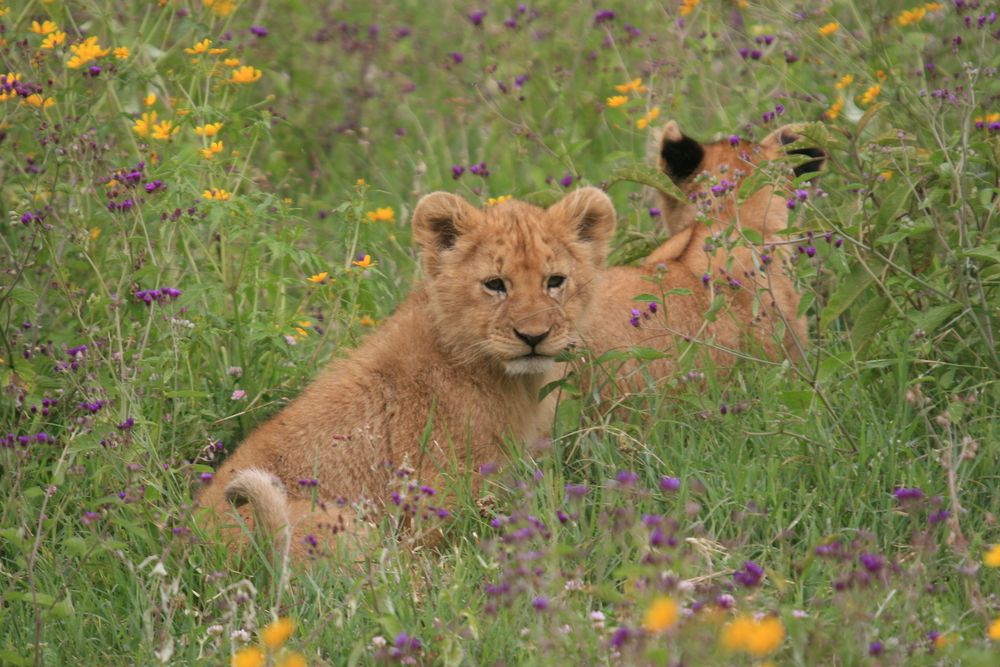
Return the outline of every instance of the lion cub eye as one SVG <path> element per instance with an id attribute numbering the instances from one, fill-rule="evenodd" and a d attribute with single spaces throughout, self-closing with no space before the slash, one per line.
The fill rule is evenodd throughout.
<path id="1" fill-rule="evenodd" d="M 547 289 L 557 289 L 565 284 L 566 277 L 562 275 L 553 275 L 548 278 L 547 283 Z"/>
<path id="2" fill-rule="evenodd" d="M 494 279 L 487 280 L 483 282 L 484 287 L 488 290 L 495 293 L 506 293 L 506 287 L 503 280 L 500 278 L 492 278 Z"/>

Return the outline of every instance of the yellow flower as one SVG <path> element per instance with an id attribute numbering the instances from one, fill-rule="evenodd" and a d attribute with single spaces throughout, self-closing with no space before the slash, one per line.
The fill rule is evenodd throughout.
<path id="1" fill-rule="evenodd" d="M 836 89 L 843 89 L 852 84 L 854 80 L 853 75 L 847 74 L 840 79 L 835 86 Z"/>
<path id="2" fill-rule="evenodd" d="M 392 222 L 394 219 L 394 210 L 390 207 L 383 207 L 367 213 L 369 221 L 374 222 L 381 221 Z"/>
<path id="3" fill-rule="evenodd" d="M 687 16 L 694 11 L 695 7 L 699 4 L 700 0 L 682 0 L 682 3 L 679 9 L 681 16 Z"/>
<path id="4" fill-rule="evenodd" d="M 222 141 L 211 142 L 210 147 L 199 149 L 204 159 L 209 160 L 214 158 L 214 155 L 219 153 L 223 150 L 224 146 Z"/>
<path id="5" fill-rule="evenodd" d="M 845 103 L 844 97 L 840 96 L 837 101 L 833 103 L 826 113 L 827 118 L 831 120 L 835 120 L 840 114 Z"/>
<path id="6" fill-rule="evenodd" d="M 263 651 L 259 647 L 253 646 L 242 649 L 233 655 L 231 663 L 231 667 L 264 667 L 266 663 L 266 657 Z"/>
<path id="7" fill-rule="evenodd" d="M 67 67 L 74 69 L 78 69 L 87 63 L 109 54 L 111 49 L 102 49 L 96 36 L 92 36 L 83 41 L 82 43 L 70 46 L 70 51 L 74 54 L 67 62 Z"/>
<path id="8" fill-rule="evenodd" d="M 933 638 L 933 643 L 935 648 L 941 650 L 957 642 L 957 636 L 953 633 L 942 633 Z"/>
<path id="9" fill-rule="evenodd" d="M 988 627 L 987 631 L 987 635 L 991 640 L 996 641 L 1000 641 L 1000 617 L 997 617 Z"/>
<path id="10" fill-rule="evenodd" d="M 225 17 L 232 13 L 235 8 L 236 4 L 233 0 L 203 0 L 203 5 L 212 9 L 213 13 L 221 17 Z"/>
<path id="11" fill-rule="evenodd" d="M 887 181 L 891 180 L 893 176 L 893 172 L 889 170 L 880 173 L 880 178 L 881 176 L 882 181 Z"/>
<path id="12" fill-rule="evenodd" d="M 11 9 L 12 8 L 6 7 L 4 7 L 0 6 L 0 17 L 2 17 L 10 13 Z M 5 43 L 5 40 L 0 40 L 0 44 L 1 44 Z"/>
<path id="13" fill-rule="evenodd" d="M 215 47 L 217 48 L 212 48 L 207 51 L 211 55 L 220 55 L 225 53 L 229 50 L 226 48 L 221 48 Z"/>
<path id="14" fill-rule="evenodd" d="M 138 119 L 134 122 L 133 131 L 141 137 L 145 137 L 149 136 L 151 129 L 157 122 L 157 114 L 156 110 L 151 112 L 143 113 L 140 119 Z"/>
<path id="15" fill-rule="evenodd" d="M 328 272 L 323 271 L 308 278 L 309 281 L 313 283 L 321 283 L 325 281 L 329 276 Z"/>
<path id="16" fill-rule="evenodd" d="M 637 121 L 637 125 L 638 129 L 644 129 L 654 120 L 659 116 L 660 109 L 658 106 L 653 108 Z"/>
<path id="17" fill-rule="evenodd" d="M 373 318 L 366 314 L 359 319 L 359 325 L 364 326 L 370 327 L 375 326 L 377 322 Z"/>
<path id="18" fill-rule="evenodd" d="M 116 58 L 120 60 L 124 60 L 130 57 L 130 50 L 126 46 L 122 46 L 114 48 L 113 54 Z"/>
<path id="19" fill-rule="evenodd" d="M 254 82 L 260 79 L 262 75 L 261 71 L 251 66 L 241 66 L 233 71 L 230 80 L 233 83 L 249 83 Z"/>
<path id="20" fill-rule="evenodd" d="M 983 561 L 987 567 L 996 568 L 1000 568 L 1000 544 L 995 544 L 985 554 Z"/>
<path id="21" fill-rule="evenodd" d="M 363 268 L 368 268 L 374 265 L 371 257 L 369 254 L 365 254 L 361 260 L 356 260 L 352 261 L 353 265 Z"/>
<path id="22" fill-rule="evenodd" d="M 880 81 L 884 81 L 887 77 L 886 72 L 885 74 L 884 70 L 878 69 L 875 73 L 876 78 Z"/>
<path id="23" fill-rule="evenodd" d="M 288 639 L 294 630 L 294 622 L 288 618 L 278 618 L 261 631 L 261 641 L 272 650 L 281 647 Z"/>
<path id="24" fill-rule="evenodd" d="M 152 138 L 165 141 L 170 139 L 174 135 L 178 133 L 180 129 L 179 127 L 174 127 L 172 121 L 168 120 L 164 120 L 161 122 L 153 125 L 151 134 Z"/>
<path id="25" fill-rule="evenodd" d="M 654 633 L 659 633 L 667 630 L 673 627 L 677 623 L 679 616 L 679 606 L 671 597 L 662 596 L 653 601 L 646 611 L 643 621 L 643 627 L 647 632 Z"/>
<path id="26" fill-rule="evenodd" d="M 923 19 L 927 12 L 925 6 L 910 10 L 904 10 L 897 19 L 897 23 L 902 27 L 919 22 Z"/>
<path id="27" fill-rule="evenodd" d="M 945 8 L 942 3 L 935 2 L 925 3 L 924 8 L 925 10 L 931 12 L 939 11 Z"/>
<path id="28" fill-rule="evenodd" d="M 356 182 L 356 187 L 362 187 L 366 185 L 366 182 L 364 178 L 358 178 Z"/>
<path id="29" fill-rule="evenodd" d="M 53 98 L 44 98 L 40 93 L 35 93 L 24 99 L 23 104 L 24 104 L 38 108 L 49 108 L 55 103 Z"/>
<path id="30" fill-rule="evenodd" d="M 58 31 L 58 26 L 53 22 L 47 20 L 40 24 L 38 21 L 32 21 L 30 28 L 31 32 L 41 35 L 46 35 Z"/>
<path id="31" fill-rule="evenodd" d="M 204 191 L 202 196 L 206 199 L 223 201 L 231 199 L 231 193 L 223 189 L 219 188 L 218 189 L 212 188 L 214 189 L 208 189 Z"/>
<path id="32" fill-rule="evenodd" d="M 223 123 L 219 122 L 215 123 L 211 123 L 201 126 L 195 127 L 195 132 L 198 136 L 211 137 L 216 136 L 223 126 Z"/>
<path id="33" fill-rule="evenodd" d="M 818 31 L 820 35 L 824 36 L 828 36 L 836 32 L 839 28 L 839 24 L 836 22 L 830 22 L 820 27 Z"/>
<path id="34" fill-rule="evenodd" d="M 727 624 L 722 631 L 721 642 L 724 648 L 733 651 L 740 651 L 748 653 L 756 657 L 762 657 L 775 651 L 781 644 L 784 638 L 785 630 L 780 618 L 773 616 L 769 616 L 759 621 L 752 616 L 744 615 Z"/>
<path id="35" fill-rule="evenodd" d="M 58 30 L 46 36 L 41 45 L 41 49 L 54 49 L 56 45 L 60 45 L 64 43 L 66 38 L 66 33 Z"/>
<path id="36" fill-rule="evenodd" d="M 620 93 L 635 92 L 639 94 L 646 92 L 648 90 L 641 82 L 641 78 L 637 78 L 624 84 L 615 86 L 615 90 Z"/>
<path id="37" fill-rule="evenodd" d="M 512 195 L 505 195 L 495 198 L 488 198 L 487 205 L 491 206 L 501 204 L 508 200 L 512 199 Z"/>
<path id="38" fill-rule="evenodd" d="M 206 38 L 199 42 L 198 42 L 192 47 L 184 49 L 185 53 L 192 55 L 198 55 L 206 53 L 211 46 L 212 42 L 210 39 Z"/>
<path id="39" fill-rule="evenodd" d="M 223 64 L 229 67 L 238 67 L 240 64 L 240 60 L 237 58 L 228 58 L 223 61 Z"/>
<path id="40" fill-rule="evenodd" d="M 101 228 L 97 227 L 94 227 L 90 232 L 90 236 L 91 240 L 97 240 L 101 233 Z"/>
<path id="41" fill-rule="evenodd" d="M 622 106 L 628 102 L 628 98 L 622 94 L 617 96 L 613 96 L 606 99 L 606 103 L 608 107 L 615 108 Z"/>
<path id="42" fill-rule="evenodd" d="M 295 652 L 290 652 L 283 657 L 276 665 L 276 667 L 307 667 L 307 660 L 301 653 Z"/>
<path id="43" fill-rule="evenodd" d="M 864 105 L 869 105 L 877 98 L 881 90 L 881 84 L 875 84 L 867 89 L 860 97 L 860 103 Z"/>

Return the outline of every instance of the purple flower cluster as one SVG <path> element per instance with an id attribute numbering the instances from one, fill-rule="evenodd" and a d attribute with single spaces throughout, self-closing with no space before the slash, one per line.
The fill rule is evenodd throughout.
<path id="1" fill-rule="evenodd" d="M 55 442 L 55 437 L 43 431 L 32 434 L 27 434 L 17 435 L 13 433 L 8 433 L 5 435 L 0 435 L 0 447 L 12 449 L 17 446 L 26 447 L 34 443 L 41 444 L 51 443 Z"/>
<path id="2" fill-rule="evenodd" d="M 799 202 L 804 202 L 808 199 L 809 193 L 807 190 L 801 189 L 796 189 L 791 198 L 787 200 L 786 205 L 789 210 L 794 210 Z"/>
<path id="3" fill-rule="evenodd" d="M 758 565 L 752 561 L 746 561 L 741 569 L 734 572 L 733 577 L 734 581 L 739 585 L 748 588 L 752 588 L 758 586 L 762 582 L 764 575 L 764 570 Z"/>
<path id="4" fill-rule="evenodd" d="M 629 323 L 634 327 L 639 328 L 642 319 L 650 319 L 658 310 L 659 306 L 657 302 L 648 302 L 645 309 L 634 308 L 630 309 Z"/>
<path id="5" fill-rule="evenodd" d="M 175 300 L 183 293 L 179 290 L 172 287 L 163 287 L 136 291 L 132 294 L 137 300 L 142 302 L 148 306 L 154 303 L 162 303 Z"/>

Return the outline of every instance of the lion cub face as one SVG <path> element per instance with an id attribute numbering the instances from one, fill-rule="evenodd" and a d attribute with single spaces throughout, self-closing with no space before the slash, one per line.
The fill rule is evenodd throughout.
<path id="1" fill-rule="evenodd" d="M 441 192 L 429 194 L 420 201 L 413 215 L 414 238 L 421 245 L 436 333 L 444 349 L 459 361 L 495 363 L 510 375 L 546 373 L 552 367 L 555 356 L 577 342 L 595 292 L 595 280 L 606 257 L 615 222 L 615 213 L 608 196 L 595 188 L 585 188 L 572 193 L 547 210 L 512 200 L 479 211 L 459 196 Z"/>

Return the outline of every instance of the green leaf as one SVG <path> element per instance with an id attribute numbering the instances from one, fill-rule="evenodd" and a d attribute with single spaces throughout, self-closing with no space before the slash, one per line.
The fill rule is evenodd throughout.
<path id="1" fill-rule="evenodd" d="M 17 667 L 27 666 L 33 664 L 32 658 L 24 657 L 10 649 L 0 650 L 0 664 L 5 665 L 13 665 Z"/>
<path id="2" fill-rule="evenodd" d="M 862 264 L 858 264 L 852 270 L 840 283 L 837 289 L 831 296 L 820 317 L 820 328 L 825 329 L 844 312 L 871 283 L 874 279 L 870 271 Z"/>
<path id="3" fill-rule="evenodd" d="M 804 412 L 808 410 L 814 397 L 814 392 L 810 390 L 790 390 L 781 392 L 781 403 L 791 410 L 797 412 Z"/>
<path id="4" fill-rule="evenodd" d="M 877 216 L 875 218 L 874 229 L 880 234 L 885 230 L 889 228 L 891 223 L 905 207 L 908 199 L 911 193 L 908 185 L 904 183 L 900 183 L 895 190 L 894 190 L 882 200 Z"/>
<path id="5" fill-rule="evenodd" d="M 10 289 L 10 299 L 14 302 L 20 305 L 30 307 L 35 305 L 37 298 L 35 292 L 25 287 L 16 286 Z"/>
<path id="6" fill-rule="evenodd" d="M 994 248 L 982 247 L 977 247 L 965 252 L 964 256 L 979 260 L 988 263 L 1000 263 L 1000 251 Z"/>
<path id="7" fill-rule="evenodd" d="M 889 300 L 885 297 L 879 296 L 874 298 L 862 307 L 858 313 L 850 333 L 852 344 L 858 350 L 864 349 L 870 343 L 878 328 L 889 306 Z"/>
<path id="8" fill-rule="evenodd" d="M 957 303 L 949 303 L 931 307 L 924 311 L 919 311 L 911 315 L 910 320 L 913 324 L 914 329 L 919 329 L 929 333 L 933 333 L 947 320 L 961 310 L 961 305 Z"/>
<path id="9" fill-rule="evenodd" d="M 681 190 L 663 173 L 657 169 L 640 164 L 635 164 L 622 167 L 612 172 L 609 178 L 601 186 L 606 191 L 612 186 L 622 181 L 636 182 L 654 188 L 664 195 L 681 201 L 686 197 Z"/>
<path id="10" fill-rule="evenodd" d="M 868 124 L 882 109 L 889 104 L 885 102 L 877 102 L 867 109 L 859 120 L 857 124 L 856 132 L 859 137 L 862 134 L 865 128 Z"/>

